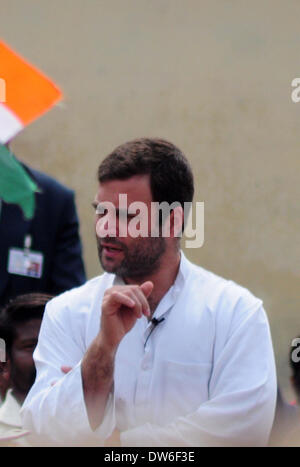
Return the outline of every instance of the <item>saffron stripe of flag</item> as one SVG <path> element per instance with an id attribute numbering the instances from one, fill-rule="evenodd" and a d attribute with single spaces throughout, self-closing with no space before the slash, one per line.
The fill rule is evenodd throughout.
<path id="1" fill-rule="evenodd" d="M 0 143 L 4 144 L 8 141 L 27 125 L 47 111 L 62 98 L 62 93 L 54 83 L 41 72 L 17 54 L 8 46 L 4 42 L 0 40 L 0 81 L 5 84 L 5 95 L 3 100 L 0 104 Z"/>

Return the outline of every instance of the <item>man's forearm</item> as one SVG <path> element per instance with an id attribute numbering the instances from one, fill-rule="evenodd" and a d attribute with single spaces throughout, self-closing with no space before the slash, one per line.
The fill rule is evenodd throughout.
<path id="1" fill-rule="evenodd" d="M 153 288 L 153 283 L 149 281 L 139 286 L 135 285 L 129 286 L 115 286 L 105 291 L 102 302 L 100 331 L 83 358 L 81 367 L 83 384 L 83 390 L 90 426 L 94 430 L 100 425 L 103 419 L 109 393 L 112 388 L 114 379 L 114 365 L 115 357 L 118 346 L 123 338 L 133 327 L 138 319 L 144 315 L 149 317 L 150 313 L 150 308 L 147 298 L 151 293 Z"/>
<path id="2" fill-rule="evenodd" d="M 100 333 L 95 339 L 88 350 L 83 359 L 81 368 L 83 384 L 83 390 L 90 426 L 94 431 L 101 423 L 103 418 L 108 396 L 113 386 L 114 362 L 117 348 L 112 348 L 105 344 Z"/>

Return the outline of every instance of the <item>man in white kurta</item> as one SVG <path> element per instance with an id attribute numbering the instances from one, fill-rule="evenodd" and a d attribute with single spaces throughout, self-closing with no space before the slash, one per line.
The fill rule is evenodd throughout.
<path id="1" fill-rule="evenodd" d="M 230 281 L 225 280 L 190 263 L 182 253 L 180 269 L 176 281 L 159 305 L 155 313 L 156 318 L 166 318 L 153 331 L 145 346 L 145 342 L 152 326 L 143 316 L 121 342 L 116 356 L 114 385 L 102 425 L 94 432 L 90 428 L 84 403 L 80 366 L 81 359 L 98 331 L 100 323 L 99 307 L 105 290 L 114 284 L 115 275 L 106 273 L 81 287 L 65 293 L 51 301 L 47 307 L 35 356 L 38 376 L 23 408 L 25 427 L 55 443 L 70 444 L 101 443 L 117 426 L 121 433 L 122 446 L 198 446 L 231 444 L 236 445 L 266 445 L 272 424 L 276 395 L 275 367 L 268 323 L 262 302 L 245 289 Z M 64 365 L 74 367 L 72 371 L 63 377 L 60 368 Z"/>
<path id="2" fill-rule="evenodd" d="M 268 321 L 261 301 L 244 288 L 191 263 L 181 251 L 168 246 L 174 239 L 166 239 L 166 249 L 161 252 L 158 269 L 144 277 L 134 278 L 130 274 L 130 259 L 134 259 L 138 269 L 138 254 L 130 256 L 130 252 L 137 244 L 137 239 L 119 238 L 115 241 L 99 240 L 100 261 L 107 272 L 89 281 L 85 285 L 67 292 L 52 300 L 47 306 L 42 325 L 38 345 L 34 355 L 38 376 L 23 406 L 23 425 L 32 432 L 36 443 L 62 445 L 103 445 L 113 432 L 120 432 L 120 445 L 125 446 L 262 446 L 267 444 L 273 420 L 276 400 L 276 382 L 274 358 Z M 100 190 L 96 199 L 96 205 L 107 199 L 118 207 L 115 196 L 120 192 L 127 194 L 130 201 L 144 199 L 146 190 L 150 199 L 152 195 L 146 174 L 113 181 L 100 180 Z M 113 345 L 111 377 L 108 364 L 99 374 L 110 381 L 102 392 L 103 414 L 95 425 L 92 420 L 97 410 L 91 410 L 88 369 L 96 371 L 104 355 Z M 123 302 L 117 311 L 130 313 L 131 305 L 137 314 L 130 329 L 118 334 L 119 316 L 112 305 L 112 297 Z M 157 244 L 157 239 L 144 240 L 142 252 L 152 258 Z M 159 298 L 152 307 L 151 296 L 161 289 Z M 105 335 L 105 345 L 96 345 L 99 335 Z M 62 366 L 73 367 L 65 376 L 61 371 Z M 149 302 L 151 310 L 149 315 L 144 305 Z M 136 302 L 130 305 L 129 296 Z M 97 384 L 101 388 L 101 376 Z"/>

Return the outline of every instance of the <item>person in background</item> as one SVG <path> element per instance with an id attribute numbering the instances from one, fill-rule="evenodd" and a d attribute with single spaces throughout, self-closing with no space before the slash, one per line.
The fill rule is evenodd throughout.
<path id="1" fill-rule="evenodd" d="M 296 398 L 295 400 L 291 402 L 293 406 L 294 405 L 300 406 L 300 336 L 293 339 L 290 351 L 289 358 L 289 362 L 292 373 L 290 379 Z"/>
<path id="2" fill-rule="evenodd" d="M 290 382 L 296 397 L 297 398 L 289 403 L 285 399 L 280 388 L 278 386 L 277 396 L 277 400 L 275 417 L 269 443 L 271 447 L 277 446 L 298 447 L 300 446 L 300 345 L 300 338 L 299 336 L 293 339 L 289 354 L 289 363 L 292 373 L 290 377 Z"/>
<path id="3" fill-rule="evenodd" d="M 0 314 L 0 338 L 4 340 L 6 344 L 6 362 L 0 363 L 0 368 L 3 380 L 7 382 L 8 389 L 3 403 L 0 407 L 0 445 L 3 444 L 21 446 L 28 446 L 28 431 L 23 429 L 20 414 L 20 409 L 35 379 L 36 371 L 33 359 L 33 352 L 37 344 L 39 332 L 46 303 L 53 297 L 49 295 L 36 293 L 31 293 L 14 298 L 3 308 Z"/>
<path id="4" fill-rule="evenodd" d="M 82 255 L 82 249 L 79 234 L 79 226 L 73 192 L 51 177 L 22 164 L 29 175 L 39 188 L 39 192 L 35 193 L 36 203 L 36 209 L 32 220 L 25 220 L 20 207 L 0 200 L 0 307 L 4 305 L 9 299 L 25 293 L 37 292 L 57 295 L 69 289 L 82 285 L 86 279 Z"/>

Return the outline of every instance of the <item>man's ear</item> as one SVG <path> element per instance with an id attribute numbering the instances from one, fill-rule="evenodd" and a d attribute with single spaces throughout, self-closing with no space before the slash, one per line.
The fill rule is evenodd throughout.
<path id="1" fill-rule="evenodd" d="M 9 359 L 5 362 L 0 362 L 0 378 L 4 380 L 7 384 L 8 383 L 10 379 L 11 365 L 10 359 Z"/>
<path id="2" fill-rule="evenodd" d="M 10 385 L 10 375 L 11 363 L 9 359 L 8 361 L 4 362 L 0 362 L 0 397 L 4 400 L 6 396 L 7 390 L 9 389 Z"/>

